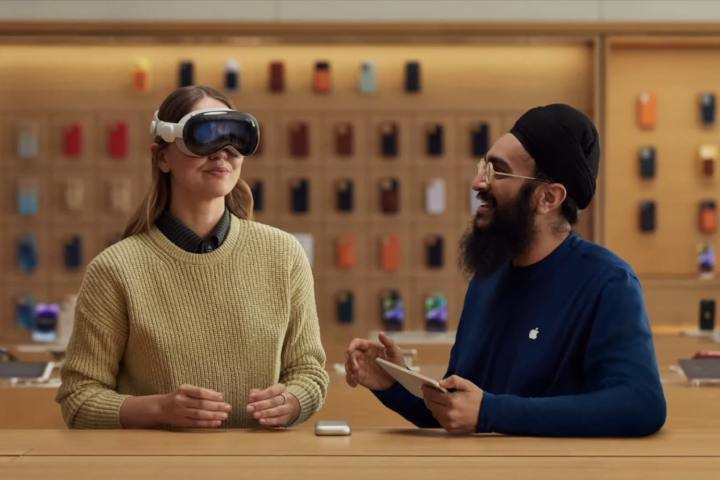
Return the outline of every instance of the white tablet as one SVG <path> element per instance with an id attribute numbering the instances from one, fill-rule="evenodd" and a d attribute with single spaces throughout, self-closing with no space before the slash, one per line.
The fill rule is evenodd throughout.
<path id="1" fill-rule="evenodd" d="M 381 358 L 376 358 L 376 362 L 390 375 L 412 394 L 423 399 L 422 385 L 427 385 L 447 394 L 447 390 L 439 385 L 438 381 L 403 367 L 397 365 Z"/>

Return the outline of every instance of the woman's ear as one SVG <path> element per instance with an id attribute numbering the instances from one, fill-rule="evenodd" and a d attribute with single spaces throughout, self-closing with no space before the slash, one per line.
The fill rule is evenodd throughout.
<path id="1" fill-rule="evenodd" d="M 165 150 L 157 143 L 153 143 L 151 146 L 151 154 L 154 161 L 159 169 L 164 173 L 170 173 L 170 167 L 165 157 Z"/>
<path id="2" fill-rule="evenodd" d="M 537 212 L 544 215 L 560 207 L 567 197 L 567 192 L 564 186 L 558 183 L 543 184 L 539 189 L 539 196 L 537 206 Z"/>

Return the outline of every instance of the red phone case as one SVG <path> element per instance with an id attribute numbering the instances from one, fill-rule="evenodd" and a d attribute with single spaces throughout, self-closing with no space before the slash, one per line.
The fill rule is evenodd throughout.
<path id="1" fill-rule="evenodd" d="M 110 127 L 109 136 L 109 144 L 108 146 L 109 154 L 113 159 L 122 159 L 128 156 L 128 126 L 126 122 L 119 121 Z"/>
<path id="2" fill-rule="evenodd" d="M 65 127 L 63 133 L 63 154 L 68 157 L 77 157 L 81 155 L 82 147 L 82 126 L 78 124 L 72 124 Z"/>

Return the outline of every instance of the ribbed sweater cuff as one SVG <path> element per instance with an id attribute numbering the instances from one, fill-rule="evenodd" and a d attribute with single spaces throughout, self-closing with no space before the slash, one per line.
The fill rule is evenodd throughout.
<path id="1" fill-rule="evenodd" d="M 120 409 L 123 403 L 131 395 L 125 395 L 110 391 L 99 394 L 86 401 L 76 415 L 73 424 L 73 428 L 122 428 L 120 421 Z"/>
<path id="2" fill-rule="evenodd" d="M 293 421 L 291 425 L 297 425 L 306 421 L 309 417 L 313 415 L 318 408 L 317 399 L 305 388 L 297 384 L 291 384 L 287 386 L 288 392 L 294 395 L 300 403 L 300 412 L 297 418 Z"/>

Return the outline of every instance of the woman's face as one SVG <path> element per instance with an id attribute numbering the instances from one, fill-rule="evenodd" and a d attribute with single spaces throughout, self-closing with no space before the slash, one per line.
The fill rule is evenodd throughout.
<path id="1" fill-rule="evenodd" d="M 174 142 L 161 149 L 157 144 L 153 144 L 152 149 L 153 153 L 158 155 L 158 168 L 165 173 L 170 173 L 171 179 L 171 188 L 175 195 L 180 194 L 203 200 L 226 196 L 236 185 L 239 179 L 244 156 L 236 156 L 227 149 L 222 150 L 205 157 L 196 157 L 185 155 Z M 227 108 L 225 104 L 218 100 L 208 97 L 203 97 L 192 107 L 192 111 L 214 107 Z"/>

